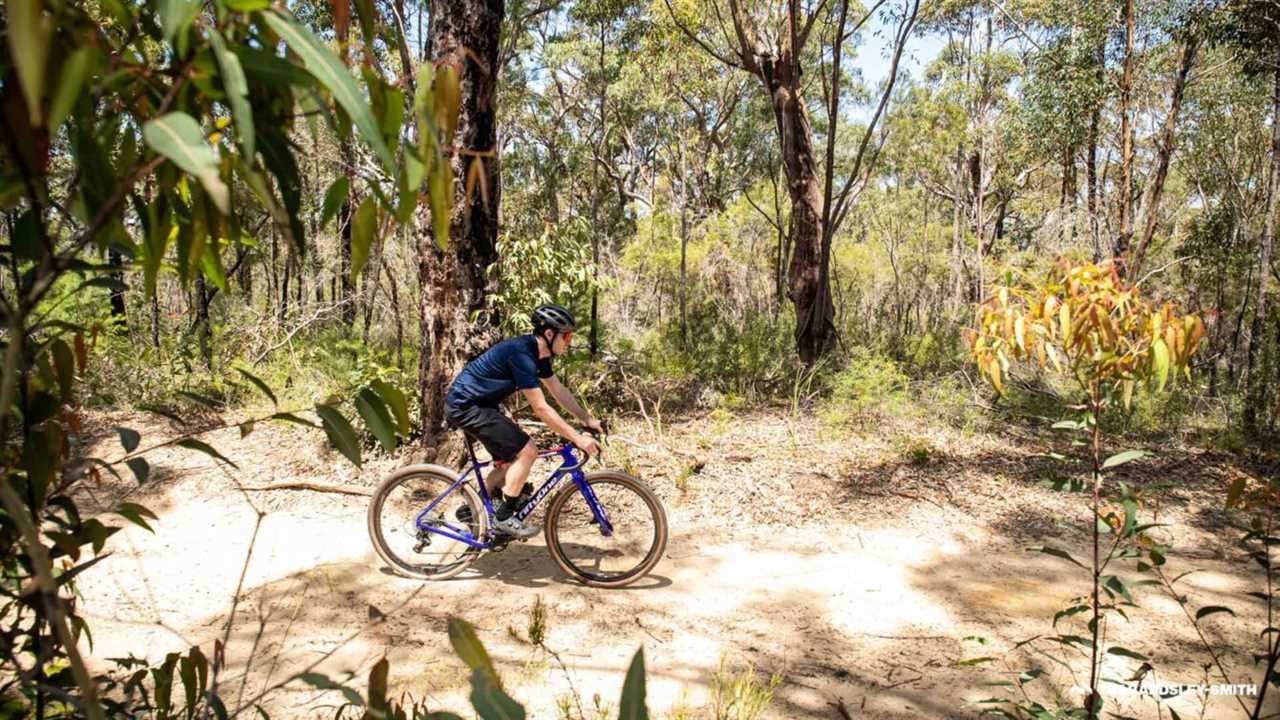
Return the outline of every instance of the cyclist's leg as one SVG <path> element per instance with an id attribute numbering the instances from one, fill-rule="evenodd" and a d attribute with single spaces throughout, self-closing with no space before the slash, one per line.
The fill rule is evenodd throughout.
<path id="1" fill-rule="evenodd" d="M 506 468 L 499 474 L 496 469 L 486 481 L 486 487 L 497 485 L 496 481 L 501 481 L 504 496 L 500 499 L 494 494 L 498 523 L 495 528 L 507 534 L 523 538 L 536 534 L 536 530 L 512 517 L 519 498 L 520 490 L 527 480 L 530 470 L 537 457 L 536 447 L 527 434 L 508 417 L 496 408 L 472 407 L 458 418 L 461 427 L 481 442 L 495 460 L 506 462 Z"/>
<path id="2" fill-rule="evenodd" d="M 492 497 L 501 490 L 504 485 L 509 463 L 499 461 L 495 463 L 493 467 L 485 478 L 485 488 L 489 496 Z"/>
<path id="3" fill-rule="evenodd" d="M 509 418 L 496 407 L 472 406 L 453 414 L 450 419 L 460 428 L 480 442 L 495 461 L 505 464 L 511 463 L 530 441 L 530 437 Z M 486 489 L 496 489 L 505 483 L 511 472 L 496 464 L 485 481 Z"/>
<path id="4" fill-rule="evenodd" d="M 527 480 L 533 464 L 537 459 L 538 455 L 536 445 L 529 439 L 507 466 L 502 491 L 507 497 L 517 497 L 520 493 Z"/>

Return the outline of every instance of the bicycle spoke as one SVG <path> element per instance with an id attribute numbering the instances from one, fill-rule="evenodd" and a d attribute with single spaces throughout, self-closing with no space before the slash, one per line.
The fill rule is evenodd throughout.
<path id="1" fill-rule="evenodd" d="M 556 521 L 555 536 L 559 552 L 570 568 L 588 579 L 604 582 L 628 577 L 642 568 L 656 550 L 661 540 L 660 521 L 645 497 L 629 484 L 597 479 L 591 483 L 591 488 L 613 531 L 607 535 L 586 501 L 580 494 L 574 493 L 562 507 Z"/>
<path id="2" fill-rule="evenodd" d="M 459 571 L 475 557 L 477 550 L 464 542 L 432 530 L 443 530 L 459 535 L 467 534 L 474 538 L 481 534 L 480 523 L 467 493 L 459 487 L 432 506 L 433 501 L 452 486 L 451 479 L 433 473 L 420 473 L 407 476 L 386 488 L 379 502 L 374 503 L 370 530 L 378 532 L 383 557 L 402 571 L 419 576 L 432 577 L 451 575 Z M 428 513 L 422 513 L 428 507 L 432 507 Z"/>

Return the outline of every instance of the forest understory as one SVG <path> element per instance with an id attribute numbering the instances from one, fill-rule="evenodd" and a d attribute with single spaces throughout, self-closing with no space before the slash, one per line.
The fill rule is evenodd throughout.
<path id="1" fill-rule="evenodd" d="M 540 537 L 482 557 L 458 580 L 425 583 L 393 576 L 373 552 L 365 527 L 366 496 L 304 489 L 255 490 L 280 482 L 369 491 L 386 472 L 414 461 L 412 449 L 372 458 L 358 471 L 327 445 L 321 432 L 280 424 L 264 425 L 242 439 L 234 428 L 206 436 L 238 469 L 179 448 L 154 450 L 147 484 L 111 480 L 81 489 L 84 513 L 132 500 L 155 511 L 154 534 L 133 525 L 113 538 L 111 555 L 79 581 L 80 611 L 92 625 L 91 666 L 109 670 L 109 659 L 143 651 L 153 664 L 169 653 L 225 642 L 226 666 L 218 682 L 229 709 L 261 705 L 275 717 L 330 716 L 343 697 L 295 680 L 301 672 L 321 672 L 362 692 L 371 665 L 390 659 L 390 692 L 427 700 L 431 709 L 467 710 L 468 670 L 448 646 L 447 619 L 460 616 L 474 624 L 514 697 L 536 718 L 612 717 L 631 653 L 645 650 L 650 716 L 664 718 L 973 718 L 1001 688 L 987 685 L 1037 667 L 1047 674 L 1029 693 L 1074 704 L 1072 686 L 1087 682 L 1088 653 L 1076 653 L 1071 672 L 1016 643 L 1053 632 L 1085 634 L 1083 614 L 1050 625 L 1054 613 L 1088 590 L 1087 572 L 1028 548 L 1049 544 L 1086 557 L 1087 495 L 1050 490 L 1052 437 L 1025 430 L 965 432 L 915 419 L 876 423 L 865 432 L 834 432 L 809 415 L 777 406 L 737 415 L 720 411 L 664 418 L 621 417 L 602 466 L 626 468 L 651 483 L 666 505 L 672 529 L 666 555 L 651 575 L 623 591 L 583 587 L 560 573 Z M 1241 471 L 1235 455 L 1167 446 L 1157 458 L 1126 465 L 1116 479 L 1149 493 L 1140 519 L 1168 524 L 1152 531 L 1171 547 L 1165 574 L 1199 570 L 1176 585 L 1188 608 L 1231 606 L 1198 624 L 1232 683 L 1256 682 L 1265 606 L 1244 593 L 1266 588 L 1239 546 L 1221 495 Z M 1129 624 L 1112 615 L 1104 640 L 1145 654 L 1161 683 L 1226 683 L 1182 606 L 1162 587 L 1135 587 Z M 1107 688 L 1107 711 L 1135 718 L 1241 716 L 1238 698 L 1187 693 L 1160 703 Z M 120 453 L 112 426 L 128 424 L 156 442 L 180 430 L 146 413 L 99 413 L 89 415 L 90 451 L 109 460 Z M 1128 678 L 1139 661 L 1109 654 L 1104 671 Z M 1280 695 L 1271 695 L 1261 716 L 1280 711 Z M 756 715 L 743 703 L 763 698 Z M 541 629 L 542 645 L 528 642 Z"/>

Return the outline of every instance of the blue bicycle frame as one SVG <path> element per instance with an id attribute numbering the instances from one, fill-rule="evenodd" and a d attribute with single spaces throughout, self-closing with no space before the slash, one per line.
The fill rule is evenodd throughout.
<path id="1" fill-rule="evenodd" d="M 470 465 L 446 491 L 436 498 L 417 515 L 414 522 L 419 531 L 429 532 L 456 540 L 478 549 L 489 549 L 495 546 L 492 526 L 496 519 L 492 501 L 484 487 L 482 469 L 494 465 L 493 461 L 479 462 L 472 451 Z M 604 536 L 612 536 L 612 527 L 603 509 L 586 480 L 581 468 L 588 458 L 578 459 L 572 445 L 565 445 L 539 453 L 540 458 L 559 456 L 563 462 L 516 513 L 516 517 L 522 521 L 528 517 L 565 476 L 571 477 L 592 513 L 593 518 Z M 479 490 L 479 494 L 489 521 L 490 529 L 483 540 L 476 538 L 464 527 L 454 527 L 447 518 L 443 524 L 428 522 L 428 516 L 438 504 L 461 486 L 470 481 L 473 476 Z"/>

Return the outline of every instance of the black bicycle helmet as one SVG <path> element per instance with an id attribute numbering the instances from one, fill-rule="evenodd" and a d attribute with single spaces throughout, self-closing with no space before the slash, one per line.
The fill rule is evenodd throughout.
<path id="1" fill-rule="evenodd" d="M 531 313 L 530 318 L 535 335 L 541 335 L 546 329 L 552 329 L 558 333 L 572 330 L 577 326 L 572 313 L 565 307 L 554 304 L 546 304 L 539 307 Z"/>

